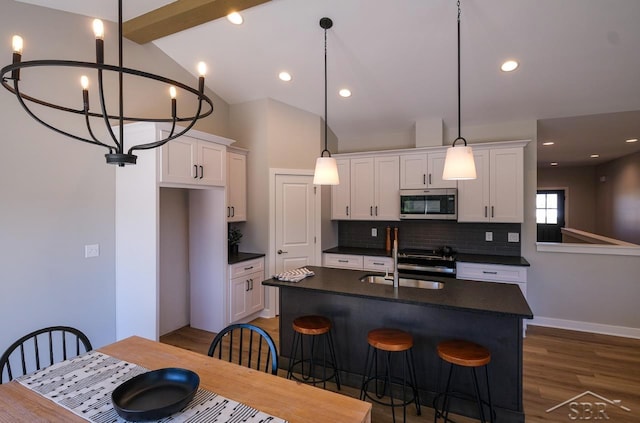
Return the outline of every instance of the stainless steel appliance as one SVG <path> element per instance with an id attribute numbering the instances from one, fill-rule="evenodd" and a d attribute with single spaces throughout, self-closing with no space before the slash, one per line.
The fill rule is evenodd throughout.
<path id="1" fill-rule="evenodd" d="M 433 250 L 407 249 L 398 251 L 398 271 L 403 274 L 410 274 L 424 276 L 441 276 L 456 277 L 456 254 L 449 246 Z"/>
<path id="2" fill-rule="evenodd" d="M 400 190 L 400 219 L 432 219 L 453 220 L 457 220 L 457 189 L 451 188 L 449 189 L 430 189 Z"/>

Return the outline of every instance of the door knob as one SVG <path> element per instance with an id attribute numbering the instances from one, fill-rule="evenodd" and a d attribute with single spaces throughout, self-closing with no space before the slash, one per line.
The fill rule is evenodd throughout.
<path id="1" fill-rule="evenodd" d="M 285 254 L 289 252 L 285 251 L 284 251 L 280 249 L 277 251 L 277 254 Z"/>

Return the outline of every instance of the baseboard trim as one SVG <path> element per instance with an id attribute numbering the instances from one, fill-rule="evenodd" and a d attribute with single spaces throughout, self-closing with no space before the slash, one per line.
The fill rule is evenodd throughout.
<path id="1" fill-rule="evenodd" d="M 557 328 L 584 332 L 588 332 L 601 334 L 631 338 L 640 339 L 640 328 L 636 328 L 603 324 L 577 321 L 544 317 L 534 317 L 533 321 L 528 321 L 528 325 L 533 325 Z"/>

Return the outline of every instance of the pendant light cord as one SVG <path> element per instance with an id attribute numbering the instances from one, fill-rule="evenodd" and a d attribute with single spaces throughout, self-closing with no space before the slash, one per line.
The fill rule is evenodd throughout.
<path id="1" fill-rule="evenodd" d="M 328 129 L 327 114 L 328 116 L 327 95 L 327 29 L 331 28 L 332 24 L 331 20 L 327 18 L 323 18 L 320 22 L 320 26 L 324 28 L 324 149 L 321 154 L 323 158 L 326 152 L 330 158 L 331 154 L 327 147 Z"/>
<path id="2" fill-rule="evenodd" d="M 457 74 L 458 96 L 458 138 L 454 139 L 453 146 L 455 147 L 457 141 L 462 140 L 467 147 L 467 143 L 466 139 L 461 136 L 461 58 L 460 25 L 461 8 L 460 7 L 460 0 L 458 0 L 457 3 L 458 10 L 457 19 Z"/>

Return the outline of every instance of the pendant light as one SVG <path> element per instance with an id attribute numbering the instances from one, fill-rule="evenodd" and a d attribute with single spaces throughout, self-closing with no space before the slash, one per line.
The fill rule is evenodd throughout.
<path id="1" fill-rule="evenodd" d="M 461 81 L 460 49 L 460 0 L 457 3 L 458 8 L 457 25 L 457 45 L 458 63 L 457 72 L 458 94 L 458 136 L 454 141 L 451 147 L 447 149 L 445 160 L 443 175 L 443 180 L 469 180 L 476 179 L 476 171 L 472 148 L 467 145 L 466 139 L 461 136 Z M 465 146 L 456 146 L 457 141 L 462 141 Z"/>
<path id="2" fill-rule="evenodd" d="M 333 26 L 333 22 L 330 18 L 324 17 L 320 21 L 320 25 L 324 30 L 324 103 L 325 107 L 324 112 L 324 149 L 321 154 L 321 156 L 317 159 L 314 174 L 313 184 L 320 185 L 339 185 L 339 178 L 336 160 L 332 158 L 327 146 L 328 129 L 327 118 L 327 30 Z M 324 157 L 326 152 L 329 157 Z"/>
<path id="3" fill-rule="evenodd" d="M 136 163 L 137 157 L 133 151 L 157 148 L 187 132 L 197 121 L 210 115 L 213 111 L 213 104 L 209 97 L 204 94 L 204 76 L 207 66 L 201 61 L 198 66 L 199 77 L 195 88 L 165 77 L 130 68 L 123 67 L 122 0 L 118 0 L 118 66 L 104 63 L 104 24 L 98 19 L 93 21 L 96 51 L 96 62 L 86 62 L 63 60 L 42 60 L 22 61 L 23 39 L 17 35 L 13 37 L 13 62 L 1 69 L 1 82 L 5 89 L 15 95 L 19 103 L 34 120 L 54 131 L 70 138 L 107 149 L 106 163 L 122 166 Z M 70 72 L 74 68 L 81 68 L 94 73 L 100 105 L 97 111 L 90 109 L 89 98 L 89 78 L 85 75 L 81 76 L 79 91 L 77 96 L 79 107 L 75 108 L 46 101 L 42 99 L 22 92 L 20 88 L 21 72 L 35 67 L 47 68 L 58 67 L 63 68 Z M 167 87 L 167 117 L 145 117 L 125 115 L 123 101 L 123 75 L 155 81 Z M 171 124 L 171 129 L 163 139 L 154 142 L 131 146 L 125 151 L 124 124 L 129 122 L 163 122 Z M 38 110 L 30 107 L 31 103 L 48 108 L 58 113 L 70 116 L 77 115 L 79 121 L 85 121 L 86 131 L 71 132 L 46 121 L 42 114 L 38 114 Z M 179 117 L 177 111 L 176 89 L 193 100 L 195 111 L 194 115 Z M 108 112 L 104 96 L 112 93 L 118 98 L 119 108 L 118 114 Z M 118 79 L 117 85 L 110 87 L 103 83 L 103 75 L 114 72 Z M 107 135 L 102 139 L 98 138 L 91 123 L 95 121 L 105 126 Z M 115 135 L 111 125 L 119 125 L 119 135 Z M 176 127 L 176 123 L 184 123 L 184 128 Z M 71 93 L 64 97 L 73 98 L 75 94 Z"/>

